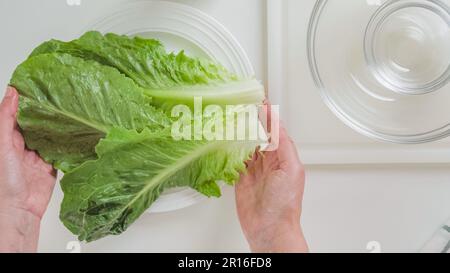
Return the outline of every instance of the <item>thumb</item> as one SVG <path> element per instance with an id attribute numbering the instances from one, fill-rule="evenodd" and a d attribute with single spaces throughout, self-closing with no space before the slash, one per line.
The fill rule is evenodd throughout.
<path id="1" fill-rule="evenodd" d="M 13 132 L 15 128 L 16 124 L 16 118 L 18 106 L 18 99 L 19 95 L 15 88 L 11 87 L 8 87 L 4 98 L 0 105 L 0 139 L 3 140 L 10 138 L 12 139 Z"/>
<path id="2" fill-rule="evenodd" d="M 296 146 L 292 140 L 289 136 L 285 128 L 284 127 L 280 127 L 280 138 L 278 150 L 278 156 L 280 161 L 280 165 L 283 167 L 288 167 L 292 165 L 292 164 L 296 164 L 300 163 L 300 161 L 297 150 Z"/>

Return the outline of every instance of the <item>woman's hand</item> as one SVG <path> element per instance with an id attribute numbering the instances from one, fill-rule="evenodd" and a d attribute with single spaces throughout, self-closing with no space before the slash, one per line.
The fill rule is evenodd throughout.
<path id="1" fill-rule="evenodd" d="M 242 175 L 240 181 L 236 187 L 236 200 L 238 213 L 241 225 L 252 251 L 257 252 L 307 252 L 308 248 L 301 229 L 300 220 L 305 180 L 304 169 L 298 157 L 296 148 L 285 129 L 281 127 L 279 133 L 279 145 L 277 150 L 263 153 L 257 152 L 249 163 L 247 173 Z"/>
<path id="2" fill-rule="evenodd" d="M 35 152 L 26 149 L 23 137 L 19 131 L 16 119 L 19 95 L 14 88 L 8 87 L 6 95 L 0 106 L 0 199 L 0 252 L 23 251 L 28 252 L 36 250 L 39 233 L 39 229 L 40 221 L 48 205 L 56 181 L 54 168 L 43 161 Z"/>

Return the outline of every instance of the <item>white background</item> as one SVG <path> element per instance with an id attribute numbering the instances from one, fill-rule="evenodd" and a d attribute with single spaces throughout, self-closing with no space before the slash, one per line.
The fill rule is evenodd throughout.
<path id="1" fill-rule="evenodd" d="M 367 252 L 366 245 L 369 241 L 379 241 L 383 251 L 401 251 L 416 252 L 450 216 L 450 165 L 352 165 L 336 166 L 314 165 L 307 168 L 307 181 L 302 222 L 312 251 Z M 208 200 L 183 210 L 162 214 L 145 214 L 121 236 L 111 237 L 86 245 L 82 245 L 82 250 L 87 252 L 102 251 L 164 252 L 171 251 L 249 251 L 240 229 L 235 210 L 233 188 L 226 188 L 222 198 Z M 0 0 L 0 85 L 5 87 L 13 70 L 39 42 L 52 38 L 71 39 L 79 35 L 82 29 L 110 12 L 118 4 L 135 0 L 81 0 L 81 6 L 68 6 L 65 0 L 42 0 L 38 1 L 20 0 Z M 267 77 L 266 56 L 266 36 L 264 31 L 266 10 L 263 0 L 180 0 L 207 12 L 219 20 L 235 35 L 247 52 L 255 68 L 258 78 L 264 81 Z M 75 239 L 63 226 L 58 219 L 59 205 L 62 199 L 62 194 L 58 186 L 42 225 L 40 251 L 65 252 L 67 243 Z M 305 2 L 305 9 L 297 11 L 306 25 L 313 0 L 297 0 Z M 308 74 L 299 76 L 305 81 L 305 86 L 309 86 L 310 79 Z M 282 92 L 282 90 L 270 90 L 270 92 Z M 301 135 L 295 135 L 295 139 L 301 139 Z"/>

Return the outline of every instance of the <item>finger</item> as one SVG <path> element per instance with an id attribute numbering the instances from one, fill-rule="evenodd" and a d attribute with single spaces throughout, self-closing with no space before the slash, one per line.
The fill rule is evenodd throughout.
<path id="1" fill-rule="evenodd" d="M 44 160 L 40 159 L 39 165 L 40 164 L 42 170 L 48 173 L 54 177 L 58 176 L 57 175 L 57 170 L 53 168 L 53 166 L 45 162 Z"/>
<path id="2" fill-rule="evenodd" d="M 54 176 L 56 175 L 56 172 L 52 165 L 48 164 L 34 151 L 26 150 L 26 155 L 27 159 L 26 160 L 34 166 L 35 166 L 41 170 Z"/>
<path id="3" fill-rule="evenodd" d="M 271 110 L 270 112 L 271 106 L 271 105 L 268 99 L 265 99 L 263 103 L 258 114 L 259 116 L 259 118 L 263 125 L 266 132 L 270 133 L 271 115 Z"/>
<path id="4" fill-rule="evenodd" d="M 254 161 L 258 160 L 258 159 L 260 156 L 261 150 L 260 152 L 260 147 L 257 147 L 254 154 L 253 155 L 252 160 Z"/>
<path id="5" fill-rule="evenodd" d="M 22 135 L 18 130 L 14 130 L 13 133 L 13 143 L 16 149 L 20 151 L 23 151 L 25 148 L 25 143 L 24 139 Z"/>
<path id="6" fill-rule="evenodd" d="M 263 173 L 264 171 L 264 167 L 263 162 L 264 164 L 265 158 L 262 156 L 260 156 L 254 163 L 252 167 L 254 167 L 252 168 L 256 171 L 257 175 L 259 173 Z"/>
<path id="7" fill-rule="evenodd" d="M 249 168 L 252 164 L 253 160 L 250 159 L 250 160 L 245 161 L 244 163 L 247 170 L 249 169 Z"/>
<path id="8" fill-rule="evenodd" d="M 50 171 L 50 174 L 55 178 L 57 178 L 57 174 L 58 174 L 56 169 L 52 167 Z"/>
<path id="9" fill-rule="evenodd" d="M 266 104 L 262 106 L 262 109 L 260 117 L 264 125 L 269 137 L 269 143 L 263 147 L 263 151 L 275 151 L 278 149 L 279 141 L 279 130 L 281 123 L 278 112 L 280 107 L 276 106 L 273 106 L 266 100 Z"/>
<path id="10" fill-rule="evenodd" d="M 291 166 L 291 164 L 299 164 L 300 162 L 296 146 L 290 137 L 289 137 L 287 132 L 285 128 L 281 127 L 279 131 L 280 131 L 280 133 L 279 138 L 280 138 L 278 150 L 277 150 L 280 163 L 281 166 Z"/>
<path id="11" fill-rule="evenodd" d="M 28 150 L 26 150 L 25 153 L 25 162 L 26 162 L 32 166 L 36 166 L 40 168 L 41 167 L 39 163 L 39 159 L 40 159 L 36 153 L 36 152 Z"/>
<path id="12" fill-rule="evenodd" d="M 241 189 L 239 188 L 244 188 L 252 184 L 252 181 L 254 181 L 254 168 L 253 163 L 252 165 L 248 167 L 248 168 L 245 172 L 241 172 L 240 175 L 240 177 L 238 183 L 236 183 L 236 190 Z"/>
<path id="13" fill-rule="evenodd" d="M 251 159 L 248 160 L 244 162 L 244 163 L 246 167 L 247 172 L 254 164 L 255 160 Z"/>
<path id="14" fill-rule="evenodd" d="M 4 98 L 0 105 L 0 139 L 4 141 L 12 141 L 14 131 L 17 123 L 16 118 L 18 106 L 18 100 L 19 96 L 16 90 L 12 87 L 8 87 Z"/>

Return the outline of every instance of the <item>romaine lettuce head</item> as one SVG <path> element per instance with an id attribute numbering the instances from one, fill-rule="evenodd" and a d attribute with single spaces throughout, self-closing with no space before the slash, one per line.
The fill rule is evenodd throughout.
<path id="1" fill-rule="evenodd" d="M 64 195 L 60 216 L 61 220 L 80 240 L 93 241 L 108 235 L 122 233 L 156 200 L 165 189 L 176 187 L 190 187 L 209 197 L 221 195 L 217 180 L 233 185 L 239 178 L 239 173 L 245 171 L 244 163 L 251 155 L 259 144 L 257 140 L 238 141 L 234 140 L 175 140 L 170 131 L 176 121 L 169 114 L 173 106 L 181 104 L 190 109 L 194 108 L 194 98 L 203 98 L 203 107 L 214 105 L 224 108 L 228 105 L 259 104 L 264 100 L 264 87 L 254 79 L 242 79 L 229 72 L 219 64 L 206 60 L 188 57 L 185 53 L 167 53 L 159 41 L 150 39 L 134 38 L 112 34 L 103 35 L 97 32 L 89 32 L 78 39 L 68 42 L 53 40 L 44 43 L 35 49 L 28 59 L 17 67 L 9 83 L 19 91 L 20 99 L 18 121 L 28 148 L 37 151 L 46 161 L 65 173 L 61 183 Z M 218 117 L 212 116 L 204 121 L 214 123 Z"/>

